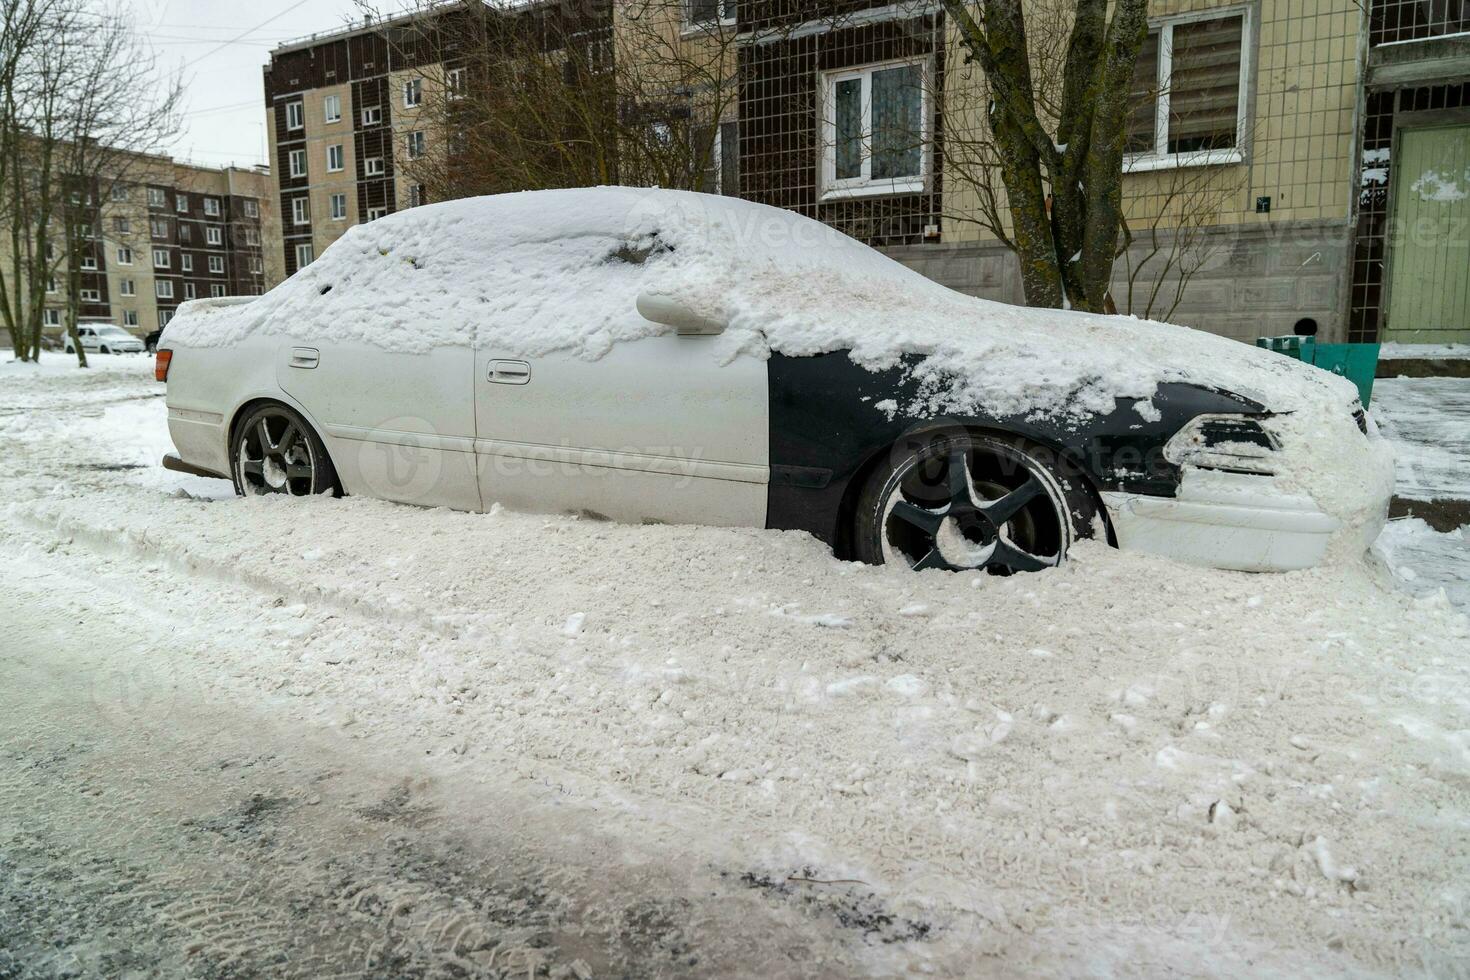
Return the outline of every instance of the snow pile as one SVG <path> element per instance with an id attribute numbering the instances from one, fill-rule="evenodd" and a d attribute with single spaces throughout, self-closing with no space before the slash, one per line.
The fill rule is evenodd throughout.
<path id="1" fill-rule="evenodd" d="M 1469 621 L 1438 596 L 1402 596 L 1376 567 L 1355 561 L 1290 575 L 1262 576 L 1187 568 L 1085 542 L 1060 570 L 1005 580 L 843 564 L 805 534 L 669 526 L 629 527 L 569 518 L 427 510 L 358 499 L 200 501 L 140 471 L 109 469 L 152 437 L 111 432 L 108 425 L 163 426 L 164 411 L 65 410 L 78 392 L 58 384 L 25 391 L 38 434 L 0 476 L 0 558 L 11 568 L 46 567 L 128 596 L 145 610 L 132 625 L 159 638 L 116 647 L 176 686 L 177 697 L 258 707 L 284 739 L 313 726 L 332 725 L 344 745 L 393 746 L 472 781 L 538 787 L 565 814 L 579 813 L 614 842 L 624 834 L 698 890 L 712 878 L 746 881 L 763 903 L 805 915 L 802 893 L 868 897 L 879 927 L 854 929 L 848 945 L 874 975 L 1435 973 L 1470 954 L 1464 906 L 1470 871 Z M 66 629 L 114 645 L 107 621 L 81 606 Z M 135 383 L 112 382 L 119 407 L 157 391 L 141 370 Z M 47 647 L 36 642 L 24 658 L 43 667 Z M 486 811 L 464 807 L 461 820 L 485 823 Z M 635 850 L 605 847 L 610 864 Z M 165 635 L 187 622 L 186 643 Z"/>

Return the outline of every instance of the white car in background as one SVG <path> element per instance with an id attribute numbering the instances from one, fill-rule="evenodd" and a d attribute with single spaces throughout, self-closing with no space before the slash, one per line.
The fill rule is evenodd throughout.
<path id="1" fill-rule="evenodd" d="M 123 328 L 109 324 L 80 324 L 77 329 L 78 337 L 84 350 L 106 354 L 113 353 L 142 353 L 145 348 L 143 341 Z M 65 353 L 75 353 L 75 347 L 70 335 L 63 335 L 62 343 Z"/>
<path id="2" fill-rule="evenodd" d="M 1257 571 L 1305 568 L 1322 560 L 1334 540 L 1360 551 L 1383 524 L 1392 485 L 1392 457 L 1344 379 L 1274 353 L 1185 328 L 1124 318 L 1004 306 L 952 292 L 823 224 L 753 202 L 675 191 L 600 188 L 498 195 L 411 209 L 352 229 L 313 262 L 262 298 L 186 302 L 159 341 L 157 375 L 166 382 L 173 469 L 232 479 L 239 494 L 358 494 L 420 505 L 584 513 L 616 520 L 808 530 L 846 559 L 1002 575 L 1054 567 L 1082 536 L 1202 565 Z"/>

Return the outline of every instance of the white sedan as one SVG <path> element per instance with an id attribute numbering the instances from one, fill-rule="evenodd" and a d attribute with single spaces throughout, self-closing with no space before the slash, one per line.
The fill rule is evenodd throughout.
<path id="1" fill-rule="evenodd" d="M 89 352 L 110 353 L 140 353 L 144 351 L 144 344 L 139 338 L 122 328 L 109 324 L 82 324 L 77 326 L 77 334 L 83 349 Z M 75 345 L 70 336 L 63 335 L 63 346 L 66 353 L 75 353 Z"/>
<path id="2" fill-rule="evenodd" d="M 1335 547 L 1358 551 L 1382 526 L 1392 485 L 1391 457 L 1343 379 L 1272 353 L 1177 326 L 999 305 L 951 292 L 818 222 L 749 202 L 682 192 L 601 188 L 502 195 L 421 207 L 353 228 L 313 263 L 260 299 L 188 302 L 160 339 L 157 374 L 166 381 L 174 469 L 232 479 L 239 494 L 359 494 L 420 505 L 587 513 L 619 521 L 692 523 L 808 530 L 846 558 L 942 570 L 1035 571 L 1059 564 L 1076 538 L 1099 535 L 1120 546 L 1237 570 L 1310 567 Z"/>

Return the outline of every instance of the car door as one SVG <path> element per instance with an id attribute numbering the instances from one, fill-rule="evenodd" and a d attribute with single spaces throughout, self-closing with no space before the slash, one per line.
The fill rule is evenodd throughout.
<path id="1" fill-rule="evenodd" d="M 472 375 L 476 360 L 468 347 L 442 347 L 423 353 L 398 353 L 360 342 L 308 340 L 285 343 L 277 352 L 276 377 L 281 388 L 303 406 L 319 428 L 346 492 L 401 502 L 466 510 L 481 509 L 474 453 L 475 420 Z"/>
<path id="2" fill-rule="evenodd" d="M 617 343 L 595 361 L 566 352 L 530 358 L 491 349 L 478 351 L 475 372 L 475 446 L 482 500 L 487 507 L 496 501 L 514 509 L 556 513 L 574 512 L 626 522 L 690 523 L 764 527 L 769 474 L 767 362 L 744 354 L 728 361 L 717 349 L 715 337 L 669 334 Z"/>

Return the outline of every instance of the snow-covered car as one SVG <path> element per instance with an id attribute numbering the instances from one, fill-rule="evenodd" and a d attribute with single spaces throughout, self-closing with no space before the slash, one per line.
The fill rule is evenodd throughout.
<path id="1" fill-rule="evenodd" d="M 91 352 L 108 353 L 140 353 L 144 351 L 144 343 L 134 335 L 120 327 L 108 324 L 80 324 L 77 328 L 77 335 L 84 350 Z M 63 335 L 63 348 L 66 353 L 75 353 L 75 346 L 70 336 Z"/>
<path id="2" fill-rule="evenodd" d="M 421 207 L 353 228 L 319 258 L 262 298 L 186 302 L 161 339 L 156 374 L 166 381 L 173 469 L 231 478 L 239 494 L 353 494 L 475 511 L 496 505 L 620 520 L 808 530 L 844 557 L 950 570 L 1033 571 L 1059 564 L 1076 538 L 1101 536 L 1122 547 L 1225 568 L 1272 571 L 1313 566 L 1336 545 L 1359 550 L 1382 526 L 1392 485 L 1391 455 L 1344 380 L 1277 354 L 1177 326 L 984 302 L 946 289 L 821 223 L 760 204 L 685 192 L 600 188 L 501 195 Z"/>

